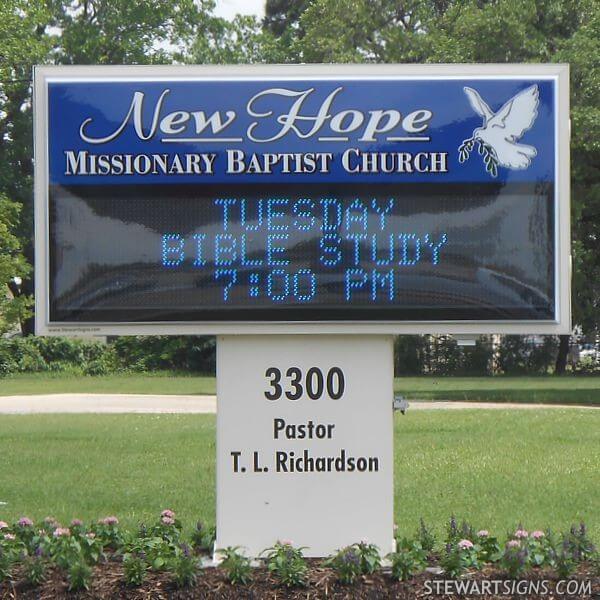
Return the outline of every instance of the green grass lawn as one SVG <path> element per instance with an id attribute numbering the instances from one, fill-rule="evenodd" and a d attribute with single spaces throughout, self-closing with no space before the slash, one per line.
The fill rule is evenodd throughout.
<path id="1" fill-rule="evenodd" d="M 600 377 L 587 376 L 565 376 L 511 377 L 500 376 L 496 377 L 411 377 L 395 379 L 395 390 L 408 398 L 424 400 L 452 400 L 530 403 L 589 404 L 600 404 Z"/>
<path id="2" fill-rule="evenodd" d="M 395 518 L 402 532 L 413 533 L 421 516 L 440 530 L 451 513 L 502 535 L 521 521 L 525 527 L 564 529 L 574 522 L 587 521 L 594 539 L 600 542 L 600 412 L 556 409 L 526 411 L 421 411 L 395 418 Z M 172 507 L 189 526 L 199 519 L 213 524 L 215 517 L 215 418 L 207 415 L 38 415 L 0 417 L 0 503 L 0 520 L 13 520 L 24 514 L 37 519 L 51 514 L 66 523 L 73 517 L 91 519 L 116 513 L 126 525 L 152 520 L 163 507 Z"/>
<path id="3" fill-rule="evenodd" d="M 585 404 L 600 404 L 600 377 L 570 376 L 563 377 L 547 376 L 543 377 L 415 377 L 395 378 L 395 390 L 410 399 L 429 400 L 455 400 L 478 401 Z M 215 394 L 216 385 L 214 377 L 159 372 L 149 374 L 88 377 L 63 374 L 22 374 L 0 379 L 0 395 L 52 393 L 104 393 Z"/>
<path id="4" fill-rule="evenodd" d="M 75 393 L 117 393 L 140 394 L 216 394 L 216 377 L 208 376 L 188 375 L 179 373 L 162 372 L 138 374 L 121 374 L 105 376 L 86 376 L 61 373 L 24 373 L 0 379 L 0 395 Z"/>

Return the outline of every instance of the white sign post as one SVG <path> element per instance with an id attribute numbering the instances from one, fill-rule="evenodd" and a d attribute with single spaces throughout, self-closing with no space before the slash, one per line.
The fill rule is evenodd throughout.
<path id="1" fill-rule="evenodd" d="M 344 546 L 363 540 L 376 544 L 384 554 L 393 549 L 393 348 L 391 336 L 220 336 L 217 345 L 217 548 L 241 545 L 249 555 L 255 556 L 279 540 L 289 540 L 298 546 L 306 546 L 306 556 L 325 556 Z"/>

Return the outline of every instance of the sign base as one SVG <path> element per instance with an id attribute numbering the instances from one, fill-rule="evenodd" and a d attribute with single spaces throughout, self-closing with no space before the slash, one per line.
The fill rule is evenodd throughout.
<path id="1" fill-rule="evenodd" d="M 256 556 L 279 540 L 305 547 L 305 556 L 326 556 L 345 546 L 364 540 L 377 545 L 383 554 L 393 550 L 393 346 L 392 336 L 221 336 L 217 338 L 217 548 L 239 546 L 250 556 Z"/>

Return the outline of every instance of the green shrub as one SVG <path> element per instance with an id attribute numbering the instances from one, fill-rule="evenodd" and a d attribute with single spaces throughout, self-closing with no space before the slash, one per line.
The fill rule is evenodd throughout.
<path id="1" fill-rule="evenodd" d="M 592 572 L 596 577 L 600 577 L 600 553 L 599 551 L 595 551 L 593 555 L 591 556 L 589 560 L 592 571 Z"/>
<path id="2" fill-rule="evenodd" d="M 81 559 L 72 563 L 68 568 L 68 572 L 67 576 L 69 584 L 69 591 L 89 590 L 92 576 L 92 569 Z"/>
<path id="3" fill-rule="evenodd" d="M 569 577 L 574 573 L 581 558 L 576 548 L 573 547 L 566 538 L 561 545 L 554 558 L 555 568 L 558 575 L 561 579 L 565 579 Z"/>
<path id="4" fill-rule="evenodd" d="M 389 554 L 387 557 L 391 563 L 391 573 L 394 578 L 401 581 L 406 581 L 413 577 L 417 573 L 423 570 L 425 563 L 421 561 L 420 557 L 407 549 L 399 548 L 397 552 Z"/>
<path id="5" fill-rule="evenodd" d="M 245 585 L 251 580 L 251 568 L 250 559 L 239 552 L 239 547 L 228 547 L 217 551 L 224 557 L 220 565 L 225 572 L 230 583 Z"/>
<path id="6" fill-rule="evenodd" d="M 452 578 L 456 578 L 463 574 L 468 569 L 472 567 L 478 567 L 479 565 L 477 556 L 479 548 L 473 544 L 469 539 L 462 539 L 455 544 L 449 543 L 446 545 L 445 552 L 443 552 L 440 560 L 440 564 L 446 574 Z"/>
<path id="7" fill-rule="evenodd" d="M 277 542 L 274 546 L 265 550 L 268 570 L 275 575 L 281 584 L 288 588 L 307 585 L 307 573 L 308 569 L 306 561 L 303 555 L 303 548 L 294 548 L 290 542 Z"/>
<path id="8" fill-rule="evenodd" d="M 416 539 L 412 540 L 404 537 L 402 540 L 397 540 L 397 551 L 386 556 L 391 563 L 392 576 L 396 579 L 403 581 L 407 581 L 415 574 L 423 570 L 427 564 L 427 558 L 428 552 L 423 546 L 421 541 Z M 431 537 L 427 535 L 423 536 L 423 531 L 428 531 L 421 519 L 421 527 L 419 534 L 424 537 L 426 544 L 431 545 Z"/>
<path id="9" fill-rule="evenodd" d="M 500 566 L 505 569 L 508 575 L 513 579 L 517 579 L 523 576 L 528 569 L 530 564 L 530 560 L 528 548 L 525 544 L 520 542 L 517 540 L 509 540 L 506 544 L 504 552 L 500 560 Z"/>
<path id="10" fill-rule="evenodd" d="M 381 559 L 379 549 L 376 545 L 362 541 L 359 543 L 353 545 L 360 559 L 361 570 L 363 574 L 371 574 L 381 567 Z"/>
<path id="11" fill-rule="evenodd" d="M 145 555 L 142 553 L 133 553 L 131 554 L 125 554 L 123 561 L 123 565 L 125 581 L 128 586 L 137 587 L 142 585 L 146 576 L 148 566 L 146 562 Z"/>
<path id="12" fill-rule="evenodd" d="M 27 583 L 33 586 L 39 586 L 46 578 L 46 573 L 47 569 L 46 564 L 40 552 L 31 557 L 27 558 L 24 563 L 23 574 Z"/>
<path id="13" fill-rule="evenodd" d="M 181 545 L 181 553 L 172 560 L 171 568 L 173 581 L 178 588 L 188 587 L 194 584 L 197 580 L 198 566 L 199 566 L 198 561 L 193 555 L 190 549 L 187 545 Z"/>
<path id="14" fill-rule="evenodd" d="M 211 374 L 215 372 L 216 349 L 215 338 L 210 336 L 125 336 L 117 338 L 113 345 L 119 361 L 124 367 L 134 370 L 181 370 L 199 372 Z"/>
<path id="15" fill-rule="evenodd" d="M 212 553 L 216 537 L 216 530 L 215 526 L 209 527 L 204 526 L 202 522 L 198 521 L 194 530 L 192 533 L 191 540 L 194 547 L 201 552 Z"/>
<path id="16" fill-rule="evenodd" d="M 582 522 L 579 526 L 573 525 L 568 533 L 563 534 L 563 541 L 571 550 L 573 554 L 579 562 L 585 561 L 595 553 L 596 549 L 589 537 L 586 525 Z"/>
<path id="17" fill-rule="evenodd" d="M 431 552 L 434 548 L 436 539 L 432 529 L 428 528 L 423 519 L 421 517 L 419 528 L 417 532 L 417 537 L 423 549 L 427 552 Z"/>
<path id="18" fill-rule="evenodd" d="M 19 372 L 40 372 L 49 371 L 56 372 L 69 371 L 88 374 L 107 374 L 116 370 L 118 366 L 116 354 L 111 346 L 95 341 L 61 338 L 30 337 L 0 338 L 0 376 L 4 376 Z"/>
<path id="19" fill-rule="evenodd" d="M 11 576 L 11 572 L 13 563 L 13 558 L 9 552 L 0 547 L 0 583 L 4 581 L 10 580 Z"/>
<path id="20" fill-rule="evenodd" d="M 362 572 L 361 565 L 361 559 L 354 546 L 348 546 L 340 550 L 333 556 L 326 561 L 325 565 L 333 569 L 335 572 L 339 581 L 345 584 L 352 584 L 359 578 Z"/>

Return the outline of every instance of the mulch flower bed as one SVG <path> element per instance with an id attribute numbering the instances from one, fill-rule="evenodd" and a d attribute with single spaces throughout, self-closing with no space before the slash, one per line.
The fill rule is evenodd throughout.
<path id="1" fill-rule="evenodd" d="M 382 557 L 377 546 L 364 540 L 341 549 L 326 559 L 304 558 L 302 547 L 295 547 L 292 541 L 282 539 L 262 552 L 260 560 L 252 561 L 242 553 L 240 547 L 220 548 L 217 552 L 221 561 L 216 568 L 209 558 L 215 543 L 215 529 L 198 523 L 191 534 L 184 535 L 182 525 L 172 510 L 164 509 L 154 523 L 131 530 L 122 529 L 116 516 L 109 516 L 87 525 L 79 519 L 72 520 L 69 527 L 63 527 L 51 516 L 37 523 L 24 516 L 12 524 L 0 520 L 0 599 L 51 600 L 64 598 L 123 599 L 220 599 L 229 600 L 330 599 L 359 600 L 490 599 L 494 598 L 600 600 L 600 554 L 590 539 L 584 522 L 557 536 L 551 530 L 527 532 L 521 524 L 502 544 L 486 530 L 476 530 L 466 521 L 459 527 L 454 516 L 450 520 L 444 545 L 439 550 L 433 531 L 422 521 L 414 537 L 396 537 L 397 550 Z"/>
<path id="2" fill-rule="evenodd" d="M 253 569 L 251 582 L 246 585 L 233 585 L 228 583 L 222 569 L 209 567 L 201 570 L 196 584 L 188 588 L 177 589 L 172 582 L 170 574 L 165 572 L 150 572 L 143 585 L 138 588 L 128 587 L 124 583 L 122 563 L 111 561 L 95 566 L 89 591 L 69 592 L 65 573 L 57 569 L 52 569 L 43 585 L 34 588 L 26 584 L 20 577 L 19 568 L 15 571 L 13 584 L 0 584 L 0 599 L 18 599 L 53 600 L 62 598 L 101 599 L 121 598 L 131 600 L 167 599 L 262 600 L 299 599 L 306 600 L 328 599 L 361 600 L 392 599 L 399 600 L 456 599 L 526 598 L 530 600 L 557 598 L 584 600 L 600 598 L 600 578 L 593 575 L 587 565 L 581 565 L 572 580 L 591 583 L 591 594 L 581 593 L 558 595 L 552 593 L 559 578 L 551 570 L 534 570 L 523 579 L 533 582 L 548 581 L 549 594 L 505 595 L 481 594 L 469 595 L 447 594 L 431 594 L 432 582 L 441 581 L 440 577 L 427 572 L 419 574 L 407 582 L 394 581 L 385 571 L 362 577 L 352 585 L 339 584 L 332 569 L 320 567 L 320 561 L 310 560 L 308 586 L 289 589 L 281 587 L 272 575 L 264 567 Z M 469 572 L 462 580 L 481 581 L 506 580 L 506 574 L 490 567 L 482 570 Z"/>

